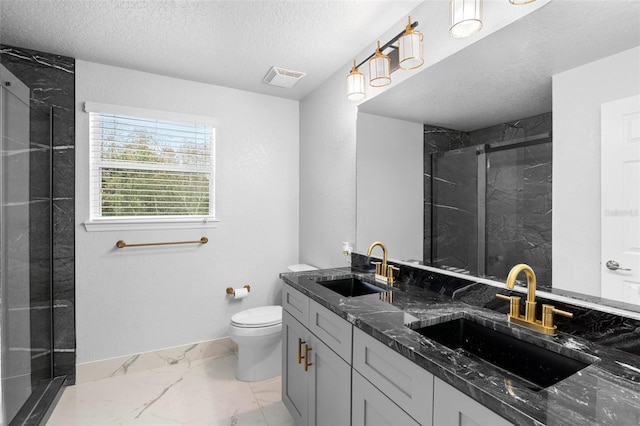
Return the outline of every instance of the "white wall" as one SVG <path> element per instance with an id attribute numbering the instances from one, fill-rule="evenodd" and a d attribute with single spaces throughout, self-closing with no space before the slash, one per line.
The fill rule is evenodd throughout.
<path id="1" fill-rule="evenodd" d="M 332 267 L 346 265 L 341 250 L 341 241 L 354 242 L 356 237 L 356 132 L 357 104 L 346 99 L 346 77 L 352 66 L 351 60 L 300 103 L 300 261 L 322 267 Z M 550 0 L 540 0 L 525 7 L 514 7 L 506 1 L 492 1 L 484 3 L 484 16 L 492 16 L 492 20 L 485 20 L 483 30 L 473 37 L 454 39 L 448 35 L 448 2 L 423 2 L 410 13 L 411 19 L 420 22 L 418 29 L 423 32 L 425 39 L 425 65 L 416 71 L 400 71 L 392 74 L 392 85 L 379 89 L 368 88 L 367 99 L 394 87 L 399 83 L 471 44 L 545 5 Z M 383 44 L 399 33 L 407 25 L 404 19 L 389 29 L 381 29 L 380 39 Z M 374 51 L 376 41 L 372 40 L 371 45 L 356 56 L 356 60 L 362 60 Z M 361 70 L 366 72 L 366 63 Z"/>
<path id="2" fill-rule="evenodd" d="M 552 260 L 554 289 L 562 289 L 600 296 L 600 269 L 602 260 L 600 256 L 601 237 L 600 224 L 601 209 L 600 198 L 600 108 L 601 104 L 640 93 L 640 46 L 623 52 L 553 76 L 553 251 Z"/>
<path id="3" fill-rule="evenodd" d="M 322 268 L 341 266 L 346 266 L 345 259 L 342 253 L 342 241 L 355 242 L 355 160 L 356 156 L 355 147 L 357 106 L 346 99 L 344 90 L 342 75 L 335 75 L 324 83 L 321 90 L 317 90 L 300 102 L 300 261 Z"/>
<path id="4" fill-rule="evenodd" d="M 424 194 L 423 190 L 424 174 L 424 124 L 416 123 L 363 113 L 358 113 L 357 122 L 357 147 L 356 151 L 357 187 L 357 224 L 356 251 L 366 252 L 370 244 L 378 239 L 387 245 L 389 258 L 405 260 L 412 259 L 423 260 Z M 377 248 L 374 254 L 381 255 Z"/>
<path id="5" fill-rule="evenodd" d="M 281 283 L 277 274 L 286 270 L 287 265 L 298 262 L 299 150 L 299 102 L 77 60 L 76 65 L 76 266 L 77 363 L 81 363 L 202 341 L 227 336 L 230 316 L 239 310 L 279 302 Z M 84 101 L 89 101 L 212 117 L 216 118 L 216 192 L 217 214 L 221 221 L 217 229 L 201 229 L 146 231 L 87 232 L 82 224 L 89 218 L 88 114 L 83 112 Z M 209 244 L 144 248 L 114 249 L 115 241 L 141 242 L 195 240 L 202 236 L 209 237 Z M 251 296 L 239 301 L 233 301 L 224 293 L 227 286 L 239 287 L 246 283 L 251 285 Z"/>

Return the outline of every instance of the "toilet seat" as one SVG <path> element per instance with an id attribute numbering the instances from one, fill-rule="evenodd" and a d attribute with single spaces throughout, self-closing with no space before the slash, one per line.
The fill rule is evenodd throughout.
<path id="1" fill-rule="evenodd" d="M 231 318 L 231 325 L 240 328 L 259 328 L 272 326 L 281 324 L 282 320 L 282 306 L 264 306 L 262 307 L 248 309 L 235 314 Z"/>

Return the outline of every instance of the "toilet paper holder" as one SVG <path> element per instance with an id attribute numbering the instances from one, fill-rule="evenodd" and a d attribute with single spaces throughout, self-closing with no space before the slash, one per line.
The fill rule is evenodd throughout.
<path id="1" fill-rule="evenodd" d="M 235 295 L 235 291 L 234 288 L 230 287 L 227 287 L 226 289 L 226 293 L 230 295 Z M 247 289 L 247 292 L 250 292 L 251 290 L 249 284 L 245 285 L 242 287 Z"/>

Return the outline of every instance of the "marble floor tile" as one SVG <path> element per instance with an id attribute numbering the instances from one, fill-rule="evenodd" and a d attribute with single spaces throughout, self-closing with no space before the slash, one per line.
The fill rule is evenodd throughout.
<path id="1" fill-rule="evenodd" d="M 250 426 L 289 426 L 295 424 L 281 401 L 281 381 L 279 377 L 258 382 L 242 382 L 235 379 L 234 372 L 237 357 L 230 355 L 225 357 L 203 359 L 80 384 L 66 388 L 47 424 L 51 426 L 144 425 L 219 425 Z"/>

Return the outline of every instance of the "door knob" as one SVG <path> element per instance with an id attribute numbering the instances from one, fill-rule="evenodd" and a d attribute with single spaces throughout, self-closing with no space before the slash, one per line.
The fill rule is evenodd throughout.
<path id="1" fill-rule="evenodd" d="M 610 260 L 606 262 L 606 267 L 611 270 L 614 271 L 618 270 L 623 271 L 631 271 L 631 269 L 625 268 L 621 268 L 618 262 L 614 260 Z"/>

